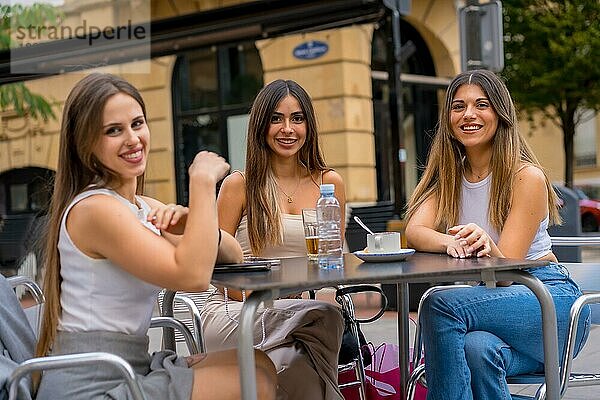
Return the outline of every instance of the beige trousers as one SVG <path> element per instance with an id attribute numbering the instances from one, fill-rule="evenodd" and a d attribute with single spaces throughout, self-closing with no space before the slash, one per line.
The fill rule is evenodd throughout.
<path id="1" fill-rule="evenodd" d="M 329 400 L 344 400 L 337 384 L 337 373 L 338 357 L 344 325 L 343 319 L 339 308 L 332 304 L 318 300 L 282 299 L 273 301 L 273 306 L 265 309 L 261 307 L 256 315 L 254 327 L 254 341 L 255 347 L 265 352 L 275 364 L 278 374 L 278 385 L 277 398 L 291 400 L 318 399 Z M 204 335 L 207 351 L 223 350 L 237 347 L 238 333 L 237 324 L 243 303 L 233 300 L 225 301 L 222 293 L 216 291 L 207 302 L 201 312 Z"/>

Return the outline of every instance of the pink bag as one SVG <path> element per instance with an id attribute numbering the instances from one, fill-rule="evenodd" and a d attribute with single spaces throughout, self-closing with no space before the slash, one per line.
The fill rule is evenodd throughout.
<path id="1" fill-rule="evenodd" d="M 366 379 L 369 384 L 367 387 L 367 400 L 400 400 L 400 394 L 398 391 L 400 384 L 400 374 L 398 362 L 399 360 L 399 348 L 396 344 L 386 343 L 382 343 L 376 348 L 371 347 L 373 358 L 372 364 L 365 368 Z M 426 396 L 426 389 L 419 385 L 415 393 L 414 400 L 425 400 Z M 412 372 L 412 364 L 410 367 Z"/>
<path id="2" fill-rule="evenodd" d="M 375 348 L 372 343 L 369 343 L 369 349 L 372 355 L 372 362 L 369 366 L 365 367 L 366 380 L 365 385 L 367 400 L 400 400 L 400 394 L 398 391 L 400 384 L 400 374 L 398 362 L 399 358 L 399 347 L 395 344 L 387 343 L 383 343 Z M 345 400 L 359 400 L 358 388 L 354 387 L 342 390 Z M 418 384 L 416 390 L 414 400 L 426 400 L 426 388 Z M 353 370 L 346 373 L 340 373 L 338 378 L 340 383 L 348 382 L 353 374 Z"/>

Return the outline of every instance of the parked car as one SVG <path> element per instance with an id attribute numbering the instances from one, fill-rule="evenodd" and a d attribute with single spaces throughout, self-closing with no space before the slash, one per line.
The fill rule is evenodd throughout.
<path id="1" fill-rule="evenodd" d="M 579 204 L 581 219 L 581 226 L 583 232 L 597 232 L 600 225 L 600 200 L 592 199 L 589 198 L 584 191 L 579 188 L 574 188 L 574 190 L 577 195 L 579 199 Z"/>

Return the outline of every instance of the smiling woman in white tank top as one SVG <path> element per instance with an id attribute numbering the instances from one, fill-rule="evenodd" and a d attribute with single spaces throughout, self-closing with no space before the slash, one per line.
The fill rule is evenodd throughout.
<path id="1" fill-rule="evenodd" d="M 408 204 L 406 238 L 410 245 L 420 251 L 439 252 L 455 258 L 476 257 L 504 257 L 549 261 L 549 266 L 526 270 L 545 283 L 555 303 L 560 335 L 565 335 L 570 307 L 582 293 L 553 254 L 547 228 L 549 223 L 559 223 L 556 194 L 537 159 L 518 131 L 517 115 L 507 88 L 500 78 L 490 71 L 478 70 L 460 74 L 452 80 L 448 88 L 425 171 Z M 424 301 L 420 316 L 425 350 L 425 365 L 428 387 L 428 400 L 490 399 L 510 400 L 511 396 L 506 380 L 507 376 L 544 371 L 539 302 L 531 291 L 522 285 L 499 281 L 497 289 L 480 286 L 436 292 Z M 576 345 L 577 351 L 582 347 L 589 332 L 589 308 L 585 308 L 579 323 Z"/>
<path id="2" fill-rule="evenodd" d="M 38 356 L 94 352 L 107 352 L 119 356 L 129 363 L 147 399 L 196 400 L 211 398 L 234 400 L 242 396 L 235 350 L 181 357 L 170 351 L 149 352 L 147 334 L 157 294 L 162 287 L 178 290 L 203 290 L 207 288 L 216 262 L 239 262 L 242 258 L 241 248 L 233 236 L 219 231 L 215 203 L 216 185 L 227 173 L 229 166 L 222 157 L 210 152 L 198 153 L 189 168 L 189 208 L 163 202 L 142 195 L 144 178 L 150 146 L 150 135 L 144 102 L 138 90 L 122 78 L 108 74 L 92 73 L 78 82 L 68 95 L 63 111 L 57 172 L 49 215 L 44 266 L 44 284 L 45 306 L 40 336 L 36 352 Z M 121 374 L 111 367 L 94 364 L 43 372 L 36 396 L 37 400 L 128 399 L 131 395 Z M 266 400 L 275 399 L 275 368 L 263 352 L 256 351 L 257 397 Z"/>

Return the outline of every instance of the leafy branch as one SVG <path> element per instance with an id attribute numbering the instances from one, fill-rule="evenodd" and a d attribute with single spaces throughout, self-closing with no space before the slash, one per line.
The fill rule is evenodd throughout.
<path id="1" fill-rule="evenodd" d="M 29 6 L 19 5 L 0 5 L 0 50 L 8 50 L 21 44 L 13 40 L 13 33 L 18 29 L 27 29 L 44 26 L 48 24 L 59 24 L 62 16 L 59 9 L 49 4 L 37 3 Z M 47 122 L 50 118 L 56 119 L 51 103 L 43 96 L 29 90 L 23 82 L 0 85 L 0 111 L 14 110 L 18 117 L 28 115 L 34 119 L 40 119 Z"/>
<path id="2" fill-rule="evenodd" d="M 544 117 L 562 129 L 565 155 L 565 185 L 571 187 L 573 183 L 574 139 L 576 127 L 590 117 L 587 110 L 600 111 L 600 4 L 599 0 L 565 0 L 561 1 L 539 0 L 503 0 L 504 26 L 505 69 L 502 74 L 507 78 L 507 83 L 520 110 L 528 113 L 531 120 L 531 113 L 541 112 Z"/>

